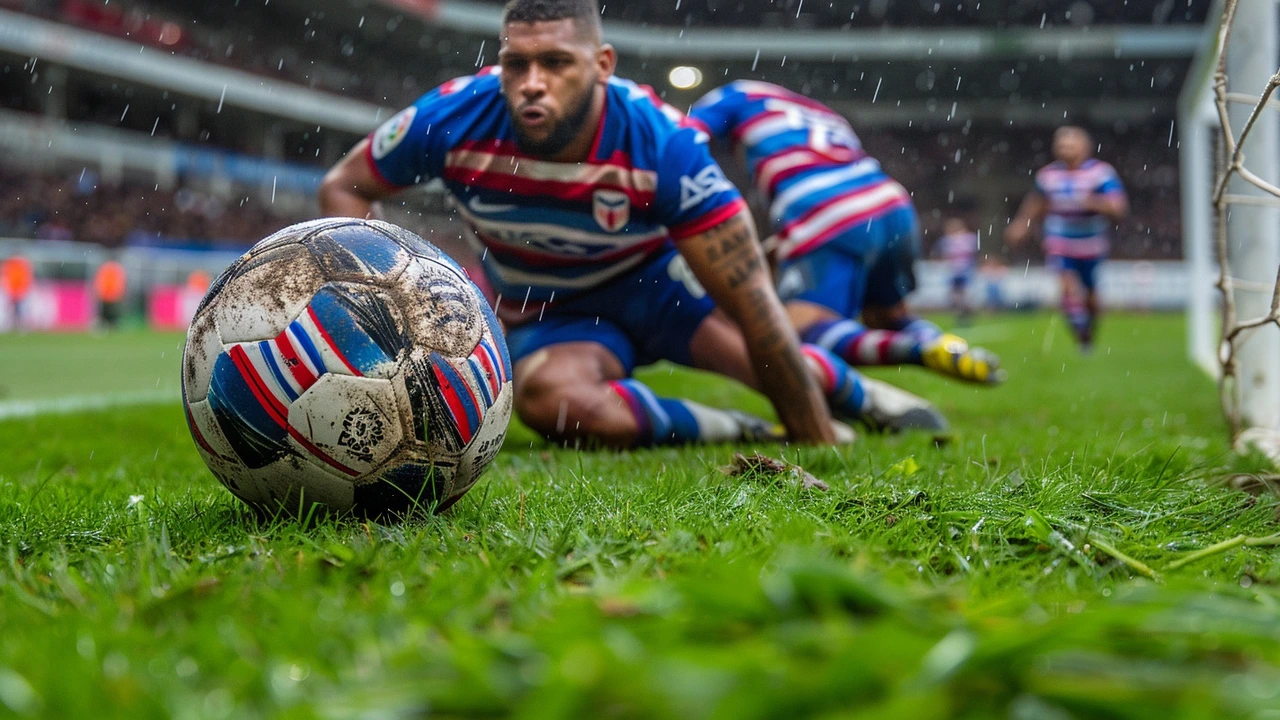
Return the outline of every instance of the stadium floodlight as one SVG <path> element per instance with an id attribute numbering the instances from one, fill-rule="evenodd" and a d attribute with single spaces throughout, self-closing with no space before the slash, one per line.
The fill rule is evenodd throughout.
<path id="1" fill-rule="evenodd" d="M 676 66 L 669 72 L 669 81 L 673 87 L 684 90 L 694 88 L 701 84 L 703 77 L 702 73 L 698 68 L 689 66 Z"/>

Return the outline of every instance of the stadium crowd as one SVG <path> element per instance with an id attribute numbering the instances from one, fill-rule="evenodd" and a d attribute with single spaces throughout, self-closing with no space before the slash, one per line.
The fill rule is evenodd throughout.
<path id="1" fill-rule="evenodd" d="M 104 184 L 92 170 L 59 175 L 0 167 L 0 179 L 11 192 L 0 198 L 0 236 L 35 238 L 71 238 L 113 246 L 140 242 L 242 247 L 289 223 L 301 219 L 264 203 L 255 195 L 229 199 L 190 185 L 168 190 L 138 180 L 116 185 Z M 962 214 L 986 238 L 998 235 L 1032 182 L 1028 171 L 1049 162 L 1049 130 L 1025 129 L 990 132 L 954 128 L 928 132 L 874 130 L 860 133 L 870 152 L 912 192 L 923 223 L 925 246 L 933 246 L 947 217 Z M 1099 157 L 1113 164 L 1127 184 L 1133 212 L 1116 233 L 1111 256 L 1120 259 L 1176 259 L 1182 256 L 1176 153 L 1150 128 L 1125 129 L 1125 133 L 1103 128 L 1094 132 L 1101 147 Z M 1012 251 L 984 241 L 984 252 L 1003 254 L 1010 261 L 1041 260 L 1040 249 L 1034 243 Z"/>
<path id="2" fill-rule="evenodd" d="M 199 4 L 125 1 L 104 3 L 100 0 L 0 0 L 0 8 L 6 8 L 171 52 L 194 59 L 370 101 L 396 103 L 416 96 L 453 76 L 451 70 L 441 67 L 434 76 L 418 77 L 429 69 L 406 73 L 404 66 L 395 66 L 385 56 L 374 51 L 360 33 L 342 32 L 325 23 L 308 23 L 292 32 L 282 32 L 273 8 L 263 4 Z M 436 52 L 448 52 L 448 39 L 441 48 L 434 40 L 429 47 Z"/>
<path id="3" fill-rule="evenodd" d="M 229 198 L 193 186 L 181 185 L 171 190 L 140 181 L 104 182 L 93 170 L 85 169 L 80 172 L 59 174 L 0 167 L 0 181 L 6 189 L 0 196 L 0 237 L 32 238 L 91 242 L 110 247 L 163 244 L 196 247 L 245 247 L 285 225 L 308 218 L 307 214 L 291 215 L 278 210 L 254 195 Z"/>

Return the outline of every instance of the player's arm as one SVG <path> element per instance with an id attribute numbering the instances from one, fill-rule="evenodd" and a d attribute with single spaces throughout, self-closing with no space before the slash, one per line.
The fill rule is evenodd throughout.
<path id="1" fill-rule="evenodd" d="M 374 203 L 399 191 L 376 176 L 368 158 L 370 138 L 364 138 L 341 160 L 327 172 L 319 188 L 319 206 L 323 215 L 362 218 L 376 217 Z"/>
<path id="2" fill-rule="evenodd" d="M 793 440 L 806 443 L 835 443 L 829 412 L 821 391 L 809 371 L 800 349 L 799 341 L 776 293 L 749 212 L 744 208 L 724 221 L 700 233 L 680 240 L 678 247 L 695 276 L 715 302 L 741 329 L 762 391 L 771 401 Z"/>
<path id="3" fill-rule="evenodd" d="M 1086 202 L 1087 209 L 1106 216 L 1113 222 L 1118 223 L 1124 220 L 1129 210 L 1129 204 L 1126 196 L 1122 193 L 1091 196 Z"/>
<path id="4" fill-rule="evenodd" d="M 1025 196 L 1017 213 L 1005 231 L 1005 238 L 1008 243 L 1015 246 L 1022 244 L 1030 233 L 1032 225 L 1040 222 L 1044 217 L 1048 208 L 1048 203 L 1046 197 L 1036 189 Z"/>
<path id="5" fill-rule="evenodd" d="M 1104 215 L 1114 223 L 1120 223 L 1127 216 L 1129 209 L 1129 204 L 1126 192 L 1118 176 L 1111 168 L 1106 178 L 1085 203 L 1087 209 Z"/>

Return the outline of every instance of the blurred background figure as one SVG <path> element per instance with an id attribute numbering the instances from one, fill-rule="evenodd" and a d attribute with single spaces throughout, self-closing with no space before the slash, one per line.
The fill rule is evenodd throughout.
<path id="1" fill-rule="evenodd" d="M 1115 167 L 1093 157 L 1094 140 L 1087 131 L 1077 126 L 1062 126 L 1054 133 L 1052 148 L 1055 160 L 1036 172 L 1034 188 L 1025 198 L 1016 216 L 1006 230 L 1006 240 L 1017 247 L 1030 235 L 1033 224 L 1043 222 L 1044 247 L 1047 265 L 1057 272 L 1061 281 L 1063 310 L 1082 351 L 1088 353 L 1092 350 L 1100 309 L 1097 291 L 1098 268 L 1109 253 L 1112 227 L 1125 219 L 1129 210 L 1129 201 Z"/>
<path id="2" fill-rule="evenodd" d="M 15 328 L 21 328 L 22 309 L 24 301 L 31 291 L 34 280 L 34 274 L 32 263 L 26 258 L 22 256 L 13 256 L 0 263 L 0 291 L 8 300 L 7 322 L 0 322 L 0 330 L 7 324 Z"/>
<path id="3" fill-rule="evenodd" d="M 121 319 L 127 288 L 127 277 L 125 267 L 116 260 L 109 260 L 101 265 L 94 274 L 93 285 L 94 291 L 99 304 L 99 316 L 103 326 L 109 330 L 115 328 Z"/>
<path id="4" fill-rule="evenodd" d="M 999 312 L 1008 308 L 1008 302 L 1005 295 L 1004 282 L 1009 270 L 998 256 L 987 256 L 982 262 L 978 271 L 983 287 L 983 308 L 990 312 Z"/>
<path id="5" fill-rule="evenodd" d="M 956 312 L 958 325 L 965 326 L 969 324 L 972 313 L 972 305 L 968 296 L 970 287 L 977 268 L 977 259 L 979 248 L 979 238 L 977 233 L 971 229 L 964 218 L 960 216 L 948 217 L 944 223 L 944 235 L 938 240 L 936 254 L 946 262 L 949 278 L 950 298 L 951 308 Z"/>

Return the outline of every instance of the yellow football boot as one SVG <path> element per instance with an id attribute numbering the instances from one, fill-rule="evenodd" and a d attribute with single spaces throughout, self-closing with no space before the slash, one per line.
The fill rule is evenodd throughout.
<path id="1" fill-rule="evenodd" d="M 972 347 L 961 337 L 948 333 L 944 333 L 934 340 L 924 345 L 921 352 L 924 366 L 943 375 L 969 382 L 992 385 L 1002 383 L 1007 374 L 999 367 L 999 357 L 984 348 Z"/>

